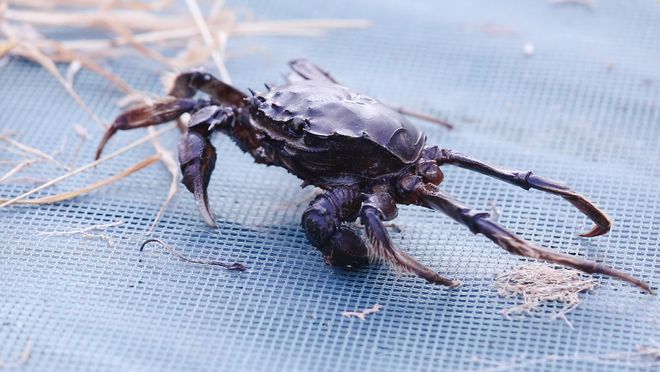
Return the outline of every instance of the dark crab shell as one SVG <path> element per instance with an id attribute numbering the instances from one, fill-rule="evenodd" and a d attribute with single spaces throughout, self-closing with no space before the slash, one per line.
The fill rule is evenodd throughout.
<path id="1" fill-rule="evenodd" d="M 252 101 L 252 114 L 258 124 L 270 138 L 286 138 L 285 147 L 294 157 L 296 161 L 309 171 L 325 173 L 325 176 L 354 175 L 371 178 L 399 171 L 406 165 L 417 161 L 425 144 L 425 135 L 400 114 L 376 100 L 338 84 L 311 80 L 307 80 L 272 88 L 268 92 L 257 94 Z"/>

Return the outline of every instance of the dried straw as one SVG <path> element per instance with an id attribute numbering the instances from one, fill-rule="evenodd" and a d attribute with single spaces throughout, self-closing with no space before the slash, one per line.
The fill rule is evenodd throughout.
<path id="1" fill-rule="evenodd" d="M 502 314 L 506 316 L 525 313 L 531 314 L 540 310 L 542 305 L 552 302 L 557 302 L 565 304 L 553 317 L 563 319 L 571 328 L 572 326 L 565 316 L 582 302 L 578 295 L 582 292 L 590 291 L 598 286 L 598 282 L 593 279 L 583 279 L 583 274 L 575 269 L 560 268 L 536 263 L 518 267 L 508 272 L 496 276 L 495 284 L 499 295 L 506 298 L 522 297 L 523 303 L 503 310 Z"/>
<path id="2" fill-rule="evenodd" d="M 31 199 L 21 199 L 14 202 L 14 204 L 39 205 L 57 203 L 63 201 L 72 199 L 89 193 L 95 190 L 99 189 L 123 179 L 138 171 L 143 169 L 161 160 L 160 155 L 153 155 L 122 171 L 112 176 L 95 182 L 87 186 L 72 191 L 44 197 Z M 0 199 L 0 203 L 7 203 L 11 199 Z"/>
<path id="3" fill-rule="evenodd" d="M 124 153 L 154 138 L 172 130 L 175 127 L 170 127 L 159 132 L 154 133 L 135 141 L 128 145 L 102 158 L 87 164 L 63 175 L 49 181 L 37 187 L 11 199 L 5 201 L 0 204 L 0 208 L 14 204 L 21 200 L 22 200 L 31 195 L 51 186 L 103 163 Z"/>
<path id="4" fill-rule="evenodd" d="M 41 232 L 36 235 L 43 236 L 59 236 L 80 234 L 84 234 L 92 231 L 99 230 L 103 230 L 109 227 L 113 227 L 125 223 L 121 219 L 113 222 L 107 223 L 88 226 L 81 228 L 72 230 L 60 231 L 55 231 Z"/>

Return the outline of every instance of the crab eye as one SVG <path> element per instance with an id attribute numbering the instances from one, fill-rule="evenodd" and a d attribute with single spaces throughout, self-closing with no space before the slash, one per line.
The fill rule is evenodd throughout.
<path id="1" fill-rule="evenodd" d="M 297 130 L 301 130 L 305 127 L 307 123 L 306 120 L 298 117 L 294 117 L 291 121 L 291 123 L 294 129 Z"/>

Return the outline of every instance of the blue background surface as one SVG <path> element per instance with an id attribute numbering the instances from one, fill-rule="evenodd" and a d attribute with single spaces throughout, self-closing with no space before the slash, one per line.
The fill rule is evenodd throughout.
<path id="1" fill-rule="evenodd" d="M 550 318 L 553 306 L 540 316 L 505 318 L 499 312 L 518 302 L 497 297 L 493 276 L 524 263 L 442 215 L 422 208 L 402 207 L 393 238 L 397 245 L 429 266 L 465 284 L 455 290 L 427 284 L 419 279 L 401 276 L 385 265 L 348 272 L 324 266 L 320 254 L 307 242 L 298 222 L 312 192 L 283 170 L 256 165 L 227 139 L 216 137 L 219 159 L 209 192 L 219 227 L 211 230 L 200 220 L 190 193 L 180 190 L 154 234 L 190 257 L 244 262 L 250 269 L 243 273 L 186 263 L 151 245 L 140 254 L 138 247 L 166 195 L 170 176 L 160 164 L 89 195 L 51 206 L 0 208 L 0 289 L 0 361 L 15 358 L 29 341 L 34 346 L 25 370 L 220 370 L 224 371 L 579 370 L 641 370 L 659 368 L 656 360 L 632 355 L 639 346 L 660 346 L 660 301 L 627 284 L 606 277 L 568 317 L 574 327 Z M 594 11 L 578 6 L 555 6 L 542 1 L 470 1 L 452 2 L 344 1 L 305 2 L 283 1 L 232 2 L 228 5 L 247 8 L 261 19 L 324 18 L 365 18 L 374 21 L 370 29 L 332 32 L 320 38 L 230 38 L 229 54 L 259 47 L 261 51 L 226 61 L 236 87 L 260 88 L 263 82 L 280 82 L 288 60 L 304 55 L 323 66 L 343 83 L 370 95 L 448 118 L 458 127 L 452 131 L 415 120 L 433 143 L 513 168 L 528 169 L 564 181 L 602 206 L 616 222 L 610 235 L 588 240 L 575 236 L 589 227 L 588 221 L 560 198 L 519 189 L 463 170 L 447 169 L 444 187 L 459 199 L 484 210 L 494 201 L 502 212 L 501 222 L 514 231 L 545 246 L 610 264 L 657 285 L 660 281 L 659 239 L 660 129 L 660 6 L 654 1 L 599 1 Z M 78 166 L 89 162 L 102 133 L 42 68 L 19 59 L 0 69 L 0 128 L 25 143 L 50 153 L 68 141 L 58 160 Z M 114 119 L 121 94 L 98 76 L 82 71 L 75 88 L 105 121 Z M 148 144 L 43 192 L 45 196 L 77 188 L 113 174 L 155 152 Z M 124 60 L 110 64 L 111 69 L 142 90 L 161 92 L 156 67 Z M 119 220 L 125 222 L 104 232 L 114 243 L 79 236 L 38 236 L 40 232 L 72 229 Z M 342 318 L 341 311 L 362 309 L 378 303 L 384 310 L 363 320 Z M 44 181 L 61 174 L 60 170 L 40 164 L 23 173 Z M 145 135 L 141 130 L 120 134 L 109 143 L 108 153 Z M 0 196 L 14 196 L 34 186 L 26 183 L 1 183 Z M 91 133 L 76 157 L 77 136 L 72 127 L 81 122 Z M 175 151 L 176 134 L 170 133 L 162 142 Z M 536 46 L 532 57 L 522 53 L 525 42 Z M 2 148 L 2 158 L 9 161 L 18 157 Z M 0 164 L 3 173 L 13 165 Z"/>

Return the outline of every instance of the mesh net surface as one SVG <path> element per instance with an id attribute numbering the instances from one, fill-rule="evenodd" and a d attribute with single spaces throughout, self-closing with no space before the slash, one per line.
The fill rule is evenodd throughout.
<path id="1" fill-rule="evenodd" d="M 646 295 L 626 283 L 607 278 L 568 317 L 572 325 L 549 319 L 553 306 L 540 316 L 505 318 L 499 312 L 519 301 L 497 297 L 493 276 L 525 263 L 438 213 L 420 208 L 402 207 L 392 236 L 397 245 L 430 267 L 465 284 L 455 290 L 430 285 L 419 279 L 400 275 L 386 265 L 351 271 L 328 268 L 306 239 L 298 221 L 312 192 L 283 170 L 256 165 L 226 138 L 216 137 L 219 159 L 209 191 L 219 228 L 207 228 L 198 216 L 191 194 L 180 189 L 154 233 L 189 257 L 243 262 L 249 270 L 241 273 L 183 262 L 154 245 L 138 249 L 169 188 L 169 173 L 159 164 L 89 195 L 51 206 L 14 206 L 0 210 L 0 279 L 3 299 L 0 303 L 0 360 L 9 363 L 31 345 L 26 370 L 250 370 L 310 371 L 315 370 L 638 370 L 658 368 L 658 361 L 634 354 L 639 346 L 660 346 L 659 297 Z M 501 222 L 520 235 L 554 249 L 607 263 L 657 285 L 660 281 L 658 185 L 660 181 L 660 6 L 653 1 L 599 1 L 593 10 L 578 6 L 556 6 L 543 1 L 463 2 L 329 1 L 323 3 L 263 0 L 239 4 L 268 19 L 347 17 L 372 19 L 373 25 L 369 30 L 334 32 L 321 38 L 255 38 L 230 40 L 229 52 L 261 47 L 262 52 L 227 61 L 236 87 L 261 87 L 262 82 L 279 82 L 289 59 L 305 56 L 327 68 L 343 83 L 375 97 L 446 117 L 458 127 L 451 131 L 417 121 L 431 142 L 498 164 L 563 180 L 604 208 L 616 222 L 612 232 L 590 241 L 575 236 L 589 227 L 588 221 L 561 198 L 519 189 L 463 170 L 447 169 L 444 187 L 462 201 L 485 210 L 494 202 L 502 213 Z M 15 59 L 0 69 L 0 126 L 20 141 L 48 153 L 64 148 L 57 158 L 76 167 L 89 162 L 102 133 L 45 71 L 33 64 Z M 42 192 L 44 196 L 73 189 L 111 175 L 154 153 L 153 146 L 148 144 Z M 101 117 L 110 121 L 118 112 L 116 103 L 120 96 L 107 82 L 88 72 L 80 73 L 75 88 Z M 0 184 L 0 195 L 12 197 L 64 172 L 52 166 L 38 163 L 21 174 L 21 179 Z M 143 91 L 161 92 L 156 68 L 126 60 L 110 68 Z M 80 234 L 57 236 L 39 234 L 119 221 L 124 222 L 100 232 L 111 240 Z M 342 311 L 366 308 L 380 303 L 384 308 L 364 321 L 341 317 Z M 145 131 L 122 132 L 109 143 L 108 153 L 145 135 Z M 86 126 L 91 134 L 75 154 L 80 140 L 73 129 L 77 123 Z M 172 132 L 161 141 L 175 152 L 176 135 Z M 2 160 L 19 159 L 4 146 Z M 523 44 L 533 43 L 534 54 L 525 56 Z M 16 164 L 0 163 L 3 173 Z"/>

